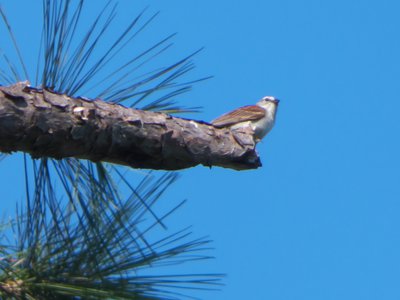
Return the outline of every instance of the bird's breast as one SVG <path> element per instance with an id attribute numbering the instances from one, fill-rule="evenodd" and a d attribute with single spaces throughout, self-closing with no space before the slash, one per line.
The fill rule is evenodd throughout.
<path id="1" fill-rule="evenodd" d="M 268 114 L 265 117 L 255 122 L 253 122 L 252 127 L 255 133 L 255 137 L 258 139 L 262 139 L 272 128 L 274 124 L 274 118 L 270 116 L 269 117 Z"/>

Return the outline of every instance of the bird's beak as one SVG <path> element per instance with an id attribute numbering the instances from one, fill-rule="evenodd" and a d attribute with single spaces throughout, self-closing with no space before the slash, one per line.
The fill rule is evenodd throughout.
<path id="1" fill-rule="evenodd" d="M 279 99 L 275 99 L 273 102 L 277 105 L 279 104 L 280 100 Z"/>

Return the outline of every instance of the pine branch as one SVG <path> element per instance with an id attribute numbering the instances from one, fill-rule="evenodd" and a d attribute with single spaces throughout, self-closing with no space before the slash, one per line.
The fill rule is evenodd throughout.
<path id="1" fill-rule="evenodd" d="M 72 157 L 94 161 L 104 161 L 139 168 L 161 169 L 174 170 L 192 167 L 201 164 L 207 166 L 217 166 L 239 170 L 252 169 L 262 165 L 255 150 L 255 142 L 251 132 L 233 132 L 228 129 L 219 129 L 205 122 L 173 117 L 164 113 L 136 110 L 97 99 L 72 98 L 62 94 L 58 94 L 45 89 L 41 90 L 30 87 L 27 83 L 21 82 L 8 87 L 0 87 L 0 152 L 24 151 L 36 158 L 41 157 L 63 158 Z"/>
<path id="2" fill-rule="evenodd" d="M 172 44 L 173 35 L 151 42 L 147 36 L 143 46 L 138 38 L 158 13 L 146 17 L 143 10 L 118 34 L 109 35 L 112 23 L 116 18 L 116 1 L 107 0 L 103 7 L 97 3 L 89 9 L 101 9 L 92 21 L 83 17 L 86 0 L 43 0 L 43 27 L 36 72 L 35 86 L 40 85 L 40 89 L 32 88 L 26 83 L 14 83 L 29 78 L 32 66 L 26 68 L 12 29 L 1 7 L 0 13 L 15 49 L 19 61 L 14 62 L 0 50 L 0 63 L 5 63 L 5 69 L 0 65 L 0 82 L 11 86 L 0 88 L 0 152 L 23 151 L 41 159 L 30 161 L 24 153 L 26 203 L 17 207 L 16 218 L 10 223 L 12 231 L 0 231 L 3 236 L 15 236 L 17 241 L 0 245 L 0 299 L 180 299 L 193 298 L 185 294 L 187 289 L 198 289 L 212 290 L 220 286 L 221 274 L 176 274 L 170 267 L 183 263 L 207 260 L 210 240 L 203 238 L 192 238 L 190 229 L 157 232 L 161 226 L 166 230 L 166 219 L 184 204 L 184 200 L 160 215 L 154 206 L 163 193 L 177 178 L 177 172 L 167 172 L 156 180 L 149 175 L 142 179 L 139 184 L 134 184 L 131 177 L 121 173 L 116 165 L 105 165 L 97 161 L 106 161 L 137 167 L 177 169 L 199 164 L 243 167 L 242 157 L 232 161 L 232 153 L 250 153 L 258 163 L 252 139 L 240 133 L 235 137 L 227 130 L 215 129 L 208 123 L 174 118 L 165 114 L 128 109 L 119 105 L 167 113 L 194 111 L 183 107 L 176 100 L 177 96 L 190 90 L 192 85 L 207 78 L 184 79 L 194 67 L 192 60 L 197 51 L 174 63 L 160 60 Z M 93 100 L 76 97 L 80 94 L 90 96 Z M 97 162 L 93 163 L 74 158 L 84 158 Z M 121 184 L 129 188 L 127 196 L 124 188 L 120 189 Z M 225 145 L 221 148 L 214 139 Z"/>

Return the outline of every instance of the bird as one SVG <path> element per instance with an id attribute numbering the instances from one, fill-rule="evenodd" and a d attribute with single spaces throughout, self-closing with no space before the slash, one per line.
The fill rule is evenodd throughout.
<path id="1" fill-rule="evenodd" d="M 257 143 L 258 142 L 269 133 L 274 126 L 279 100 L 272 96 L 266 96 L 254 105 L 249 105 L 241 107 L 225 114 L 224 114 L 210 122 L 214 127 L 221 128 L 228 128 L 232 130 L 242 129 L 250 127 L 254 133 L 254 137 Z"/>

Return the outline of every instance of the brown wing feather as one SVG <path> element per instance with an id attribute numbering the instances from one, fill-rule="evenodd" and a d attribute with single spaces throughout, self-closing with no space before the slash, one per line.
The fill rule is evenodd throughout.
<path id="1" fill-rule="evenodd" d="M 217 118 L 211 122 L 214 126 L 223 127 L 246 121 L 256 120 L 260 119 L 265 116 L 265 110 L 257 105 L 248 105 L 250 106 L 245 106 L 232 111 L 221 116 Z"/>

